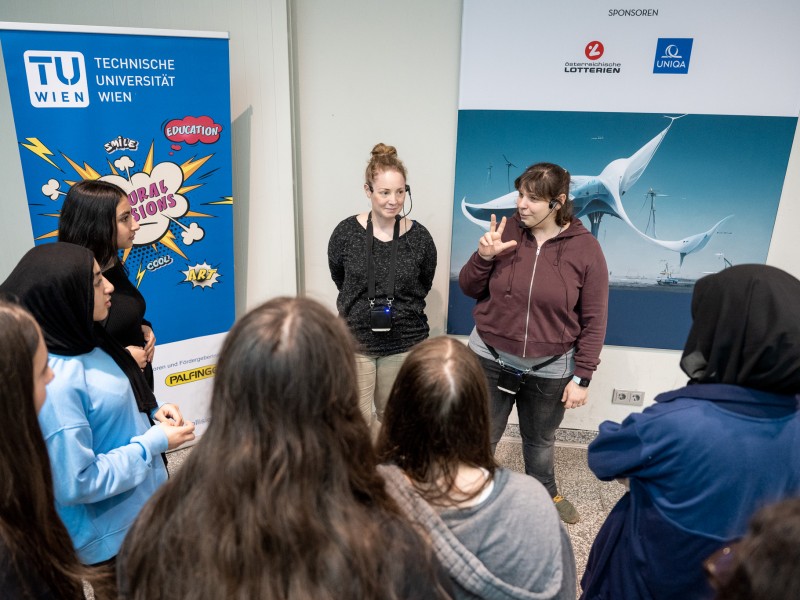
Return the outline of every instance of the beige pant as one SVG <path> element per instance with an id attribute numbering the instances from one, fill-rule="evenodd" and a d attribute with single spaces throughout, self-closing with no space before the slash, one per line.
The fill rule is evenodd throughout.
<path id="1" fill-rule="evenodd" d="M 404 352 L 387 356 L 371 357 L 356 353 L 355 357 L 359 390 L 359 408 L 373 433 L 373 437 L 377 435 L 391 389 L 395 379 L 408 353 Z"/>

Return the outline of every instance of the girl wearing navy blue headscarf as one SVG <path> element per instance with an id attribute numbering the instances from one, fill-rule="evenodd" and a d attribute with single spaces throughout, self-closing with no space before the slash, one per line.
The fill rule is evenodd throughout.
<path id="1" fill-rule="evenodd" d="M 716 550 L 743 535 L 752 514 L 766 504 L 800 494 L 800 420 L 797 395 L 800 391 L 800 281 L 782 270 L 764 265 L 741 265 L 701 279 L 696 283 L 692 303 L 693 324 L 679 365 L 690 378 L 687 386 L 657 396 L 653 405 L 619 423 L 602 422 L 599 435 L 589 447 L 588 465 L 601 480 L 628 479 L 630 488 L 609 515 L 594 542 L 582 582 L 583 598 L 696 599 L 714 597 L 705 579 L 701 562 Z"/>

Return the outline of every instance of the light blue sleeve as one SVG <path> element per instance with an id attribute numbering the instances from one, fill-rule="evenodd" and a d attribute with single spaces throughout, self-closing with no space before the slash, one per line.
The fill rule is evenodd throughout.
<path id="1" fill-rule="evenodd" d="M 154 467 L 153 458 L 168 449 L 167 435 L 160 426 L 153 426 L 142 435 L 134 437 L 121 446 L 103 454 L 94 454 L 93 433 L 85 412 L 86 390 L 74 385 L 64 385 L 51 390 L 48 385 L 48 399 L 40 414 L 40 420 L 52 466 L 55 498 L 62 505 L 72 505 L 98 502 L 134 488 L 144 480 Z M 51 400 L 51 392 L 58 395 L 57 408 Z"/>

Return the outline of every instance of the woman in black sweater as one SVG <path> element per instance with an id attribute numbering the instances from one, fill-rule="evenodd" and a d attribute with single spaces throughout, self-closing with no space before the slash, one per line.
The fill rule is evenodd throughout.
<path id="1" fill-rule="evenodd" d="M 152 361 L 156 339 L 150 322 L 145 319 L 146 304 L 143 296 L 128 278 L 127 269 L 118 254 L 120 250 L 126 253 L 132 248 L 135 235 L 140 226 L 132 216 L 127 196 L 123 190 L 111 183 L 99 180 L 84 180 L 74 184 L 69 191 L 63 205 L 59 222 L 59 240 L 83 246 L 92 250 L 106 278 L 114 287 L 113 303 L 105 327 L 109 334 L 121 345 L 127 349 L 139 365 L 151 389 L 153 385 Z"/>
<path id="2" fill-rule="evenodd" d="M 359 406 L 367 422 L 381 421 L 388 396 L 397 373 L 410 348 L 428 337 L 429 327 L 424 310 L 426 297 L 431 288 L 437 260 L 437 251 L 430 233 L 423 225 L 408 218 L 405 201 L 411 190 L 406 183 L 406 170 L 394 147 L 379 143 L 373 149 L 365 174 L 364 191 L 371 209 L 343 220 L 332 233 L 328 247 L 328 259 L 331 276 L 338 289 L 337 308 L 358 343 L 356 358 L 360 396 Z"/>

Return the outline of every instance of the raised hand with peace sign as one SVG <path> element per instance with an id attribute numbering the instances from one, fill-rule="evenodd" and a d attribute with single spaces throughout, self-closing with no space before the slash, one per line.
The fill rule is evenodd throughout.
<path id="1" fill-rule="evenodd" d="M 511 240 L 503 243 L 502 237 L 507 221 L 506 217 L 502 218 L 498 226 L 495 214 L 491 214 L 490 230 L 480 238 L 477 252 L 479 256 L 485 260 L 489 261 L 493 260 L 496 256 L 504 251 L 517 245 L 517 241 Z"/>

